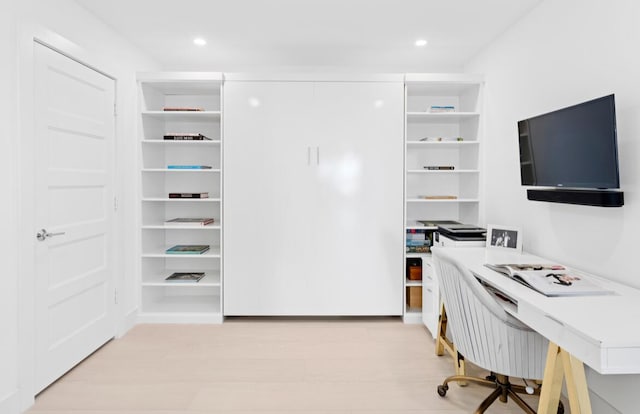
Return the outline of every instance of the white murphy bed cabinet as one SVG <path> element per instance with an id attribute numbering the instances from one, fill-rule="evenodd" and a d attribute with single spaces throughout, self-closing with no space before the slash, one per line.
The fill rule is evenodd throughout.
<path id="1" fill-rule="evenodd" d="M 479 224 L 482 219 L 480 200 L 480 169 L 482 78 L 474 75 L 422 74 L 407 74 L 405 78 L 406 104 L 405 204 L 406 230 L 417 229 L 433 232 L 437 228 L 423 226 L 417 220 L 452 220 L 475 225 Z M 422 287 L 422 309 L 405 308 L 404 322 L 423 322 L 435 338 L 439 316 L 440 298 L 438 282 L 432 266 L 431 254 L 406 253 L 406 257 L 420 257 L 422 261 L 423 276 L 421 281 L 404 280 L 406 287 Z M 435 113 L 429 109 L 433 106 L 454 106 L 454 112 Z M 427 170 L 425 166 L 453 166 L 454 170 Z M 423 196 L 455 196 L 455 199 L 427 199 Z"/>
<path id="2" fill-rule="evenodd" d="M 224 315 L 401 315 L 403 311 L 403 248 L 403 141 L 404 95 L 402 77 L 390 75 L 352 81 L 304 79 L 287 80 L 227 77 L 224 98 L 224 154 L 225 266 Z"/>
<path id="3" fill-rule="evenodd" d="M 214 73 L 143 73 L 138 75 L 140 112 L 139 131 L 141 146 L 141 218 L 141 301 L 139 322 L 197 323 L 222 321 L 221 293 L 222 289 L 221 178 L 222 158 L 221 123 L 222 75 Z M 210 250 L 204 254 L 186 255 L 165 254 L 166 249 L 176 244 L 193 244 L 210 245 Z M 216 219 L 213 224 L 200 227 L 178 226 L 165 226 L 164 221 L 180 217 L 192 218 L 209 217 Z M 165 278 L 174 272 L 204 272 L 206 276 L 197 283 L 166 282 Z M 212 139 L 199 141 L 166 141 L 162 136 L 172 133 L 200 133 Z M 171 192 L 187 193 L 208 192 L 209 198 L 188 200 L 168 198 Z M 163 107 L 198 107 L 205 110 L 194 112 L 165 112 Z M 170 165 L 210 166 L 210 169 L 168 169 Z"/>
<path id="4" fill-rule="evenodd" d="M 417 225 L 416 220 L 455 220 L 472 224 L 481 222 L 479 184 L 482 79 L 476 76 L 458 75 L 407 74 L 403 107 L 402 76 L 392 76 L 349 79 L 327 78 L 323 81 L 302 77 L 284 80 L 231 76 L 226 85 L 223 116 L 222 74 L 210 73 L 145 73 L 139 75 L 139 133 L 141 142 L 140 261 L 141 287 L 140 322 L 220 322 L 225 315 L 403 315 L 406 323 L 423 322 L 435 335 L 439 306 L 439 290 L 429 254 L 404 254 L 404 236 L 399 229 L 435 229 Z M 164 226 L 164 220 L 181 217 L 215 217 L 216 223 L 201 228 Z M 165 249 L 175 244 L 210 244 L 211 250 L 205 254 L 189 256 L 166 255 Z M 174 271 L 204 271 L 207 277 L 193 284 L 169 284 L 163 280 Z M 405 257 L 423 258 L 423 281 L 411 281 L 403 278 Z M 213 140 L 189 142 L 163 141 L 162 135 L 173 132 L 200 132 Z M 405 287 L 423 287 L 423 309 L 413 309 L 404 304 Z M 207 200 L 169 200 L 168 192 L 210 192 Z M 203 112 L 163 112 L 165 106 L 203 106 Z M 211 165 L 211 170 L 168 170 L 170 164 Z M 454 105 L 455 113 L 429 113 L 430 105 Z M 425 171 L 424 165 L 455 165 L 454 171 Z M 431 200 L 418 198 L 425 195 L 456 195 L 456 200 Z M 224 164 L 225 234 L 222 229 Z M 227 136 L 223 158 L 222 123 Z M 405 145 L 402 151 L 403 117 Z M 404 177 L 404 216 L 402 205 Z"/>

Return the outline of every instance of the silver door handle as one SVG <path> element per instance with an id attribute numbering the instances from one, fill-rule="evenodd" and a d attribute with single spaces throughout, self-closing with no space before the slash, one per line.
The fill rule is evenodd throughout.
<path id="1" fill-rule="evenodd" d="M 44 241 L 48 238 L 65 234 L 65 232 L 50 233 L 45 229 L 41 229 L 37 234 L 36 236 L 38 241 Z"/>
<path id="2" fill-rule="evenodd" d="M 311 149 L 310 145 L 307 149 L 307 165 L 309 166 L 311 162 Z"/>
<path id="3" fill-rule="evenodd" d="M 320 156 L 319 147 L 316 147 L 317 153 L 317 165 L 319 165 L 320 161 Z"/>

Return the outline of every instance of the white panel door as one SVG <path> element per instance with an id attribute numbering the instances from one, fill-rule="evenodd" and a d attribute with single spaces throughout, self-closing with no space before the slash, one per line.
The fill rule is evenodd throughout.
<path id="1" fill-rule="evenodd" d="M 312 150 L 308 138 L 310 132 L 312 84 L 299 82 L 232 82 L 225 83 L 224 104 L 224 269 L 224 315 L 284 315 L 301 314 L 306 307 L 308 284 L 306 274 L 311 254 L 309 241 L 313 220 L 313 206 L 309 184 L 311 177 Z"/>
<path id="2" fill-rule="evenodd" d="M 317 82 L 314 93 L 314 112 L 318 117 L 313 129 L 315 143 L 319 153 L 314 186 L 318 194 L 314 217 L 317 259 L 314 266 L 313 290 L 318 299 L 319 312 L 326 314 L 353 315 L 402 315 L 403 259 L 403 139 L 404 95 L 402 83 L 360 82 Z"/>
<path id="3" fill-rule="evenodd" d="M 111 246 L 113 197 L 112 188 L 114 133 L 114 81 L 42 45 L 35 44 L 35 78 L 36 160 L 35 171 L 37 203 L 35 211 L 38 237 L 36 242 L 36 391 L 40 391 L 115 335 L 114 321 L 113 258 Z"/>

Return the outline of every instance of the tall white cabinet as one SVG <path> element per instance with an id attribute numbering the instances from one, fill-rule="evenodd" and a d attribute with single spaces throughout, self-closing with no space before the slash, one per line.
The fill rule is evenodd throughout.
<path id="1" fill-rule="evenodd" d="M 225 83 L 224 161 L 225 263 L 224 315 L 402 315 L 403 283 L 399 275 L 403 268 L 403 239 L 398 229 L 403 227 L 403 85 L 401 77 L 387 76 L 361 80 L 303 79 L 286 80 L 231 77 Z"/>
<path id="2" fill-rule="evenodd" d="M 222 75 L 215 73 L 143 73 L 138 75 L 139 91 L 140 182 L 141 186 L 140 211 L 140 270 L 141 284 L 139 322 L 199 323 L 206 322 L 218 323 L 222 321 L 222 136 L 221 120 Z M 169 282 L 164 279 L 175 272 L 201 272 L 206 275 L 198 282 L 183 283 Z M 208 245 L 210 250 L 202 254 L 168 254 L 166 250 L 174 245 Z M 180 225 L 166 225 L 167 221 L 176 218 L 214 218 L 214 223 L 204 226 Z M 164 134 L 203 134 L 208 140 L 164 140 Z M 191 199 L 169 198 L 169 193 L 207 193 L 209 198 Z M 193 111 L 181 110 L 167 111 L 166 108 L 199 108 Z M 211 168 L 185 168 L 189 166 L 205 166 Z"/>
<path id="3" fill-rule="evenodd" d="M 449 220 L 476 225 L 482 221 L 480 185 L 481 145 L 481 110 L 483 80 L 480 76 L 451 74 L 407 74 L 405 78 L 406 98 L 405 159 L 405 231 L 417 230 L 429 233 L 435 231 L 436 227 L 424 225 L 421 221 L 436 221 Z M 405 258 L 422 258 L 423 281 L 405 280 L 406 287 L 422 288 L 422 308 L 410 308 L 405 304 L 405 321 L 418 323 L 422 321 L 435 336 L 439 311 L 439 291 L 437 278 L 432 269 L 430 253 L 406 253 Z"/>

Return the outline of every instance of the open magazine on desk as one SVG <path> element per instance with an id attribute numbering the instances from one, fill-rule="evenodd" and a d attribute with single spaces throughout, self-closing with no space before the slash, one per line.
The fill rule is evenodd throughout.
<path id="1" fill-rule="evenodd" d="M 605 295 L 613 293 L 594 282 L 575 272 L 567 270 L 564 266 L 547 264 L 485 264 L 486 267 L 503 274 L 544 295 L 550 297 L 565 296 L 576 296 Z"/>

